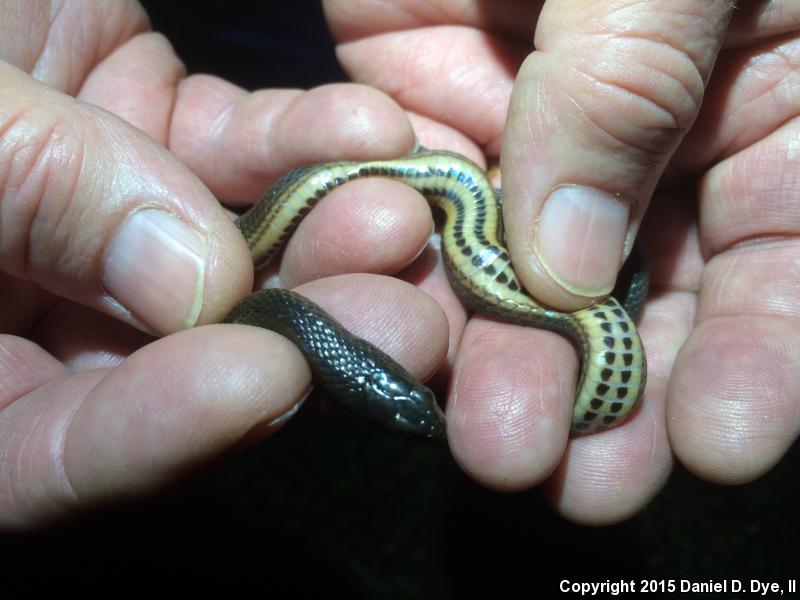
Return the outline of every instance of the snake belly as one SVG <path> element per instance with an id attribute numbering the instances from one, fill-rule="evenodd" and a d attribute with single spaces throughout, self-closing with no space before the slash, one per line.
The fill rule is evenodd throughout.
<path id="1" fill-rule="evenodd" d="M 446 214 L 442 234 L 442 252 L 449 279 L 458 296 L 471 310 L 505 322 L 541 328 L 562 333 L 574 341 L 580 350 L 581 366 L 572 418 L 572 431 L 578 433 L 598 432 L 620 423 L 634 410 L 646 383 L 646 360 L 642 344 L 632 319 L 613 296 L 589 308 L 570 313 L 554 311 L 539 304 L 522 289 L 504 244 L 500 192 L 491 185 L 484 171 L 469 159 L 454 153 L 421 149 L 408 156 L 393 160 L 333 162 L 296 169 L 277 182 L 259 202 L 235 221 L 249 245 L 256 267 L 262 267 L 272 259 L 300 221 L 323 196 L 349 181 L 370 177 L 386 178 L 406 183 Z M 374 401 L 350 384 L 341 386 L 340 402 L 372 418 L 383 425 L 411 433 L 421 433 L 430 437 L 443 432 L 443 421 L 432 426 L 432 421 L 442 417 L 431 394 L 418 393 L 424 423 L 416 431 L 408 423 L 414 416 L 404 418 L 386 409 L 375 411 L 362 405 Z M 342 370 L 320 359 L 318 344 L 294 330 L 287 334 L 301 349 L 315 372 L 315 380 L 326 382 L 341 375 Z M 330 323 L 336 322 L 317 307 L 295 293 L 296 300 L 282 295 L 281 303 L 295 303 Z M 234 308 L 235 322 L 246 323 L 259 303 L 248 296 L 245 309 Z M 338 339 L 328 344 L 347 346 L 354 337 L 336 323 Z M 403 390 L 396 407 L 410 406 L 407 390 L 409 374 L 400 374 Z M 250 319 L 255 324 L 286 333 L 286 326 L 270 318 L 270 324 L 261 319 Z M 269 312 L 269 298 L 262 298 L 258 313 Z M 348 361 L 347 352 L 337 353 L 336 361 Z M 355 353 L 352 362 L 363 361 L 363 354 Z M 388 366 L 387 358 L 381 351 L 381 366 Z M 638 312 L 640 307 L 635 303 L 630 309 Z M 268 289 L 257 294 L 278 292 Z"/>

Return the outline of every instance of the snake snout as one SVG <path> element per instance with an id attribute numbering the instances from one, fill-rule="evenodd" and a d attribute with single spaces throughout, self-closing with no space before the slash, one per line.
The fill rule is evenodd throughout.
<path id="1" fill-rule="evenodd" d="M 434 394 L 426 387 L 409 376 L 401 378 L 383 371 L 379 371 L 372 374 L 368 395 L 372 398 L 368 403 L 375 411 L 384 415 L 374 419 L 378 422 L 392 423 L 391 429 L 402 434 L 432 438 L 441 437 L 445 434 L 445 424 L 444 415 L 438 405 Z"/>
<path id="2" fill-rule="evenodd" d="M 405 411 L 412 414 L 409 420 L 411 429 L 409 433 L 420 435 L 430 438 L 439 438 L 445 435 L 446 427 L 444 414 L 438 404 L 432 391 L 424 386 L 420 385 L 409 392 L 409 410 Z"/>

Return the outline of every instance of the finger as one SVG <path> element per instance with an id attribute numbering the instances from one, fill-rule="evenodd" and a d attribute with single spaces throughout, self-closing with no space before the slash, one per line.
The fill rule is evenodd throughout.
<path id="1" fill-rule="evenodd" d="M 480 148 L 468 137 L 459 131 L 440 122 L 412 112 L 406 113 L 422 146 L 431 149 L 443 149 L 460 154 L 469 158 L 477 164 L 485 167 L 485 158 Z"/>
<path id="2" fill-rule="evenodd" d="M 158 340 L 132 355 L 115 369 L 89 371 L 58 380 L 25 394 L 0 413 L 1 453 L 6 459 L 0 472 L 4 494 L 0 501 L 0 521 L 7 525 L 24 526 L 72 512 L 82 505 L 130 496 L 164 485 L 185 471 L 231 447 L 256 425 L 274 420 L 303 398 L 310 376 L 296 348 L 276 334 L 253 328 L 212 327 L 191 330 Z"/>
<path id="3" fill-rule="evenodd" d="M 759 3 L 743 3 L 737 6 L 733 13 L 729 30 L 726 37 L 726 46 L 731 47 L 748 44 L 800 30 L 800 5 L 792 0 L 776 0 L 771 2 Z"/>
<path id="4" fill-rule="evenodd" d="M 530 23 L 534 23 L 545 1 L 511 1 L 492 4 L 492 10 L 486 10 L 485 5 L 479 0 L 452 2 L 430 2 L 422 3 L 411 0 L 396 0 L 389 2 L 378 0 L 324 0 L 325 15 L 334 37 L 340 42 L 347 42 L 388 32 L 443 25 L 462 25 L 499 33 L 524 40 L 529 39 L 531 31 Z M 732 14 L 730 27 L 726 35 L 726 46 L 739 46 L 781 35 L 800 29 L 800 6 L 793 0 L 772 0 L 768 2 L 736 3 L 736 9 Z"/>
<path id="5" fill-rule="evenodd" d="M 712 323 L 700 325 L 686 344 L 676 365 L 676 380 L 670 391 L 669 415 L 670 437 L 677 456 L 688 469 L 702 478 L 719 483 L 738 484 L 750 482 L 770 470 L 783 456 L 796 438 L 800 425 L 796 398 L 797 378 L 798 330 L 796 326 L 788 327 L 779 320 L 755 317 L 740 319 L 730 316 Z"/>
<path id="6" fill-rule="evenodd" d="M 48 86 L 71 95 L 75 95 L 99 58 L 107 56 L 120 44 L 149 28 L 147 15 L 140 3 L 131 1 L 103 4 L 88 0 L 79 0 L 63 4 L 54 4 L 46 0 L 35 0 L 26 2 L 3 2 L 3 33 L 0 37 L 0 59 L 16 66 Z"/>
<path id="7" fill-rule="evenodd" d="M 353 79 L 379 88 L 393 96 L 405 107 L 462 131 L 482 144 L 490 156 L 498 155 L 512 81 L 531 45 L 531 32 L 544 2 L 496 2 L 489 11 L 480 1 L 423 3 L 400 0 L 389 2 L 370 0 L 327 0 L 324 4 L 327 19 L 335 38 L 340 42 L 337 48 L 339 60 Z M 793 0 L 777 0 L 772 2 L 739 5 L 733 13 L 725 44 L 741 46 L 797 30 L 799 8 Z M 426 47 L 426 53 L 416 52 L 418 47 Z"/>
<path id="8" fill-rule="evenodd" d="M 334 190 L 321 201 L 301 223 L 287 245 L 281 261 L 279 283 L 285 287 L 292 287 L 313 279 L 339 274 L 357 272 L 384 274 L 393 274 L 410 264 L 424 248 L 432 229 L 431 212 L 427 202 L 415 191 L 403 183 L 377 179 L 366 179 L 353 182 Z M 478 148 L 455 130 L 420 116 L 409 114 L 410 119 L 421 143 L 427 148 L 442 148 L 463 153 L 479 164 L 484 164 L 483 156 Z"/>
<path id="9" fill-rule="evenodd" d="M 545 484 L 545 492 L 548 500 L 560 514 L 574 522 L 594 526 L 618 523 L 639 513 L 665 485 L 672 470 L 672 455 L 665 420 L 665 406 L 668 385 L 676 355 L 692 329 L 695 304 L 695 294 L 683 292 L 661 293 L 648 303 L 638 328 L 648 355 L 647 386 L 636 411 L 623 425 L 597 435 L 584 436 L 572 439 L 562 461 L 553 475 Z"/>
<path id="10" fill-rule="evenodd" d="M 195 75 L 180 85 L 170 132 L 170 149 L 197 173 L 216 195 L 227 201 L 239 203 L 251 202 L 259 197 L 268 185 L 292 169 L 309 164 L 341 159 L 394 158 L 410 151 L 414 143 L 413 132 L 401 109 L 390 99 L 377 91 L 362 86 L 341 84 L 324 86 L 304 93 L 298 90 L 265 90 L 247 94 L 241 89 L 214 77 Z"/>
<path id="11" fill-rule="evenodd" d="M 534 333 L 542 340 L 503 359 L 507 347 L 524 343 L 511 335 L 525 328 L 509 328 L 492 344 L 466 337 L 457 367 L 448 408 L 449 436 L 456 460 L 479 482 L 502 489 L 522 489 L 543 481 L 548 501 L 565 517 L 578 523 L 605 525 L 624 520 L 640 511 L 664 485 L 673 465 L 665 425 L 666 391 L 676 354 L 685 341 L 694 322 L 696 291 L 703 265 L 693 213 L 687 202 L 685 211 L 676 210 L 680 199 L 669 197 L 654 207 L 645 238 L 653 247 L 648 256 L 653 275 L 653 294 L 639 327 L 648 357 L 648 384 L 638 410 L 622 426 L 603 433 L 564 441 L 575 390 L 574 349 L 567 344 L 560 360 L 555 352 L 559 339 L 545 332 Z M 494 398 L 519 398 L 519 406 L 508 408 L 509 402 L 501 402 L 502 414 L 490 401 Z M 489 392 L 480 394 L 483 381 L 494 386 Z M 543 426 L 555 419 L 561 419 L 559 428 Z M 503 414 L 504 426 L 496 425 Z M 468 357 L 474 348 L 477 358 Z M 565 379 L 554 388 L 559 377 Z"/>
<path id="12" fill-rule="evenodd" d="M 691 198 L 683 198 L 677 194 L 663 194 L 652 206 L 643 225 L 642 240 L 651 280 L 651 294 L 638 327 L 647 356 L 647 384 L 637 410 L 622 426 L 601 434 L 573 439 L 556 471 L 544 484 L 546 498 L 560 514 L 574 522 L 596 526 L 617 523 L 638 514 L 665 484 L 672 468 L 672 454 L 667 433 L 665 408 L 668 387 L 677 354 L 692 330 L 696 312 L 696 293 L 699 287 L 704 265 L 700 250 L 696 220 L 696 208 Z"/>
<path id="13" fill-rule="evenodd" d="M 301 223 L 288 244 L 281 260 L 280 277 L 283 287 L 294 287 L 304 282 L 332 275 L 357 272 L 383 274 L 394 274 L 412 262 L 424 248 L 431 233 L 433 225 L 429 204 L 419 194 L 404 184 L 375 179 L 356 181 L 335 190 L 321 201 Z"/>
<path id="14" fill-rule="evenodd" d="M 296 288 L 297 292 L 308 297 L 336 318 L 345 328 L 380 348 L 421 380 L 427 379 L 443 361 L 447 351 L 448 335 L 447 321 L 441 307 L 431 298 L 406 282 L 393 278 L 367 274 L 354 274 L 327 278 L 307 283 Z"/>
<path id="15" fill-rule="evenodd" d="M 515 74 L 527 51 L 528 45 L 508 41 L 493 35 L 465 27 L 443 26 L 434 28 L 395 32 L 342 44 L 337 47 L 337 56 L 351 78 L 379 88 L 395 98 L 404 108 L 445 124 L 462 132 L 482 146 L 488 155 L 497 156 Z M 425 52 L 418 52 L 419 47 L 427 48 Z"/>
<path id="16" fill-rule="evenodd" d="M 797 286 L 800 251 L 800 219 L 795 152 L 799 124 L 794 119 L 758 143 L 720 163 L 706 175 L 700 188 L 701 237 L 706 255 L 710 257 L 700 291 L 696 328 L 678 357 L 669 393 L 668 420 L 670 437 L 677 456 L 691 470 L 704 478 L 725 483 L 741 483 L 754 479 L 770 469 L 784 454 L 800 432 L 800 406 L 797 399 L 800 347 L 799 293 Z"/>
<path id="17" fill-rule="evenodd" d="M 47 290 L 138 325 L 165 333 L 221 317 L 253 285 L 249 254 L 239 232 L 200 182 L 168 153 L 133 128 L 108 113 L 49 90 L 9 65 L 0 64 L 0 249 L 0 269 L 16 277 L 30 280 Z"/>
<path id="18" fill-rule="evenodd" d="M 277 334 L 248 326 L 216 326 L 191 329 L 156 341 L 135 352 L 114 369 L 98 369 L 66 377 L 57 361 L 49 359 L 60 371 L 48 376 L 40 369 L 4 397 L 8 405 L 0 414 L 0 491 L 0 521 L 6 526 L 29 526 L 96 503 L 114 501 L 164 486 L 245 439 L 262 438 L 305 396 L 309 382 L 308 368 L 293 345 Z M 374 342 L 420 378 L 433 371 L 442 358 L 446 347 L 446 322 L 436 304 L 412 286 L 394 279 L 363 275 L 315 281 L 298 289 L 331 313 L 357 335 Z M 2 357 L 17 356 L 16 364 L 24 366 L 32 362 L 24 351 L 44 352 L 25 341 L 22 350 L 0 353 Z"/>
<path id="19" fill-rule="evenodd" d="M 670 164 L 670 177 L 676 179 L 704 171 L 716 163 L 735 154 L 760 140 L 800 114 L 800 88 L 796 81 L 800 65 L 800 38 L 794 37 L 773 39 L 758 45 L 722 51 L 719 58 L 704 98 L 703 107 L 695 124 L 685 138 Z"/>
<path id="20" fill-rule="evenodd" d="M 706 263 L 700 245 L 697 217 L 696 197 L 683 191 L 671 192 L 664 191 L 656 194 L 642 227 L 640 240 L 650 280 L 650 297 L 656 297 L 674 291 L 687 292 L 696 295 L 700 287 Z"/>
<path id="21" fill-rule="evenodd" d="M 634 2 L 621 9 L 616 5 L 554 0 L 546 4 L 537 26 L 536 49 L 521 68 L 511 101 L 502 158 L 508 243 L 517 272 L 528 290 L 543 302 L 570 310 L 589 304 L 594 298 L 610 292 L 656 183 L 670 157 L 699 110 L 705 84 L 721 44 L 732 6 L 726 1 L 700 3 Z"/>
<path id="22" fill-rule="evenodd" d="M 548 477 L 559 463 L 567 442 L 578 361 L 571 346 L 565 339 L 549 332 L 494 322 L 474 316 L 467 325 L 455 365 L 447 406 L 448 438 L 454 458 L 466 473 L 482 484 L 499 490 L 514 491 L 529 488 Z"/>
<path id="23" fill-rule="evenodd" d="M 77 98 L 105 109 L 113 113 L 142 130 L 159 143 L 166 146 L 168 142 L 169 122 L 172 112 L 178 83 L 185 75 L 185 68 L 175 54 L 167 39 L 160 34 L 149 32 L 132 38 L 115 50 L 93 69 L 82 86 Z"/>
<path id="24" fill-rule="evenodd" d="M 432 28 L 441 25 L 460 25 L 478 28 L 527 39 L 530 35 L 530 27 L 544 4 L 544 0 L 517 0 L 495 3 L 489 8 L 478 0 L 452 2 L 446 1 L 421 3 L 408 0 L 395 0 L 391 2 L 376 0 L 323 0 L 323 8 L 331 31 L 336 39 L 341 42 L 354 40 L 386 32 L 408 30 L 425 27 Z"/>
<path id="25" fill-rule="evenodd" d="M 69 373 L 64 366 L 34 343 L 24 338 L 10 335 L 0 335 L 0 386 L 0 411 L 18 398 L 60 377 L 65 377 Z"/>
<path id="26" fill-rule="evenodd" d="M 128 356 L 141 347 L 153 341 L 153 337 L 111 317 L 93 310 L 82 305 L 64 300 L 58 303 L 39 320 L 28 336 L 71 371 L 76 372 L 117 366 Z"/>
<path id="27" fill-rule="evenodd" d="M 456 294 L 448 278 L 440 249 L 441 241 L 439 234 L 433 234 L 429 244 L 412 264 L 397 276 L 410 283 L 433 299 L 443 311 L 447 320 L 449 335 L 446 360 L 440 365 L 432 379 L 427 382 L 432 388 L 441 393 L 440 397 L 445 397 L 452 372 L 462 340 L 468 317 L 468 312 Z"/>

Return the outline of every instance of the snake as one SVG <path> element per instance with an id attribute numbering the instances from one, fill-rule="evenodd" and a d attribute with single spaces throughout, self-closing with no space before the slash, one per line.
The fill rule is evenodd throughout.
<path id="1" fill-rule="evenodd" d="M 647 274 L 637 273 L 622 305 L 613 295 L 589 307 L 572 312 L 560 312 L 543 305 L 526 292 L 514 270 L 505 242 L 502 218 L 502 191 L 494 187 L 481 167 L 461 154 L 418 147 L 411 154 L 395 159 L 364 161 L 336 161 L 296 168 L 273 184 L 259 201 L 234 221 L 247 242 L 256 268 L 265 267 L 272 260 L 306 214 L 331 191 L 353 180 L 377 177 L 402 182 L 415 190 L 446 215 L 441 233 L 441 251 L 447 277 L 456 294 L 469 310 L 504 322 L 550 330 L 564 335 L 575 344 L 581 361 L 571 420 L 571 431 L 576 434 L 596 433 L 620 424 L 634 411 L 646 384 L 646 356 L 633 319 L 640 311 L 647 292 Z M 351 333 L 317 305 L 294 291 L 269 287 L 246 296 L 222 322 L 263 327 L 284 335 L 298 347 L 311 369 L 313 384 L 325 395 L 360 416 L 397 433 L 428 438 L 442 438 L 446 431 L 445 417 L 432 392 L 383 351 Z"/>

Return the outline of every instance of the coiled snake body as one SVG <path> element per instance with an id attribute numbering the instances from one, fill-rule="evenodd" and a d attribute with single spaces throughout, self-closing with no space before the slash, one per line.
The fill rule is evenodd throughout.
<path id="1" fill-rule="evenodd" d="M 470 309 L 503 321 L 547 329 L 565 334 L 577 344 L 581 355 L 581 368 L 572 418 L 572 431 L 583 433 L 600 431 L 623 421 L 632 411 L 642 393 L 646 378 L 646 361 L 640 338 L 629 315 L 614 297 L 572 314 L 546 309 L 525 293 L 515 273 L 503 241 L 500 192 L 491 185 L 482 169 L 464 157 L 449 152 L 420 149 L 409 156 L 392 160 L 358 162 L 340 161 L 296 169 L 277 182 L 262 199 L 236 221 L 250 248 L 257 268 L 268 263 L 306 213 L 331 190 L 353 179 L 380 177 L 401 181 L 419 192 L 447 215 L 442 233 L 442 251 L 449 278 L 458 295 Z M 431 437 L 444 435 L 444 418 L 432 393 L 383 352 L 351 334 L 317 306 L 294 292 L 269 288 L 246 297 L 228 316 L 224 322 L 251 324 L 274 330 L 290 338 L 300 349 L 311 367 L 315 382 L 323 392 L 359 414 L 396 431 Z M 646 279 L 639 279 L 625 306 L 637 313 L 646 291 Z"/>

